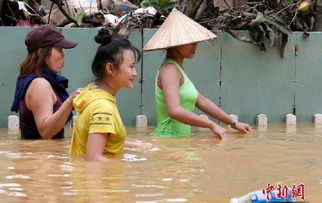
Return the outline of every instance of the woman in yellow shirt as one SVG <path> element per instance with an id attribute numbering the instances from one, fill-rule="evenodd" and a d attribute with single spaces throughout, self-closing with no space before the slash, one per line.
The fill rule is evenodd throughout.
<path id="1" fill-rule="evenodd" d="M 119 114 L 116 102 L 115 96 L 120 88 L 133 88 L 134 79 L 137 75 L 136 68 L 136 52 L 139 54 L 138 50 L 127 40 L 123 39 L 116 39 L 112 40 L 110 35 L 107 29 L 102 28 L 95 37 L 95 41 L 101 45 L 98 48 L 92 64 L 92 71 L 96 78 L 95 82 L 88 84 L 78 96 L 73 100 L 73 105 L 77 113 L 77 116 L 73 131 L 71 142 L 70 153 L 74 155 L 84 156 L 87 161 L 108 161 L 109 159 L 122 154 L 124 146 L 129 147 L 149 148 L 152 144 L 146 143 L 125 142 L 126 131 Z"/>

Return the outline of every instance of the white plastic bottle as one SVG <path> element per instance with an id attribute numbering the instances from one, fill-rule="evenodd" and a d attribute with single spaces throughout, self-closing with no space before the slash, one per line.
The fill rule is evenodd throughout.
<path id="1" fill-rule="evenodd" d="M 266 195 L 260 190 L 252 192 L 249 193 L 241 197 L 237 198 L 232 198 L 230 201 L 230 203 L 257 203 L 276 202 L 295 202 L 295 200 L 296 199 L 292 198 L 292 195 L 290 188 L 288 191 L 288 197 L 286 198 L 283 197 L 279 198 L 277 197 L 278 191 L 276 190 L 272 190 L 274 191 L 270 192 L 270 196 L 269 200 L 268 200 Z"/>

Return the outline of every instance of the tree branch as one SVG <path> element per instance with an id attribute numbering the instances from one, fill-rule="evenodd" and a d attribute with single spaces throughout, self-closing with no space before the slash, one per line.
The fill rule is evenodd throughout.
<path id="1" fill-rule="evenodd" d="M 66 18 L 75 24 L 79 27 L 79 26 L 76 19 L 67 13 L 65 9 L 63 8 L 61 0 L 52 0 L 52 2 L 56 4 L 59 9 L 63 14 Z"/>

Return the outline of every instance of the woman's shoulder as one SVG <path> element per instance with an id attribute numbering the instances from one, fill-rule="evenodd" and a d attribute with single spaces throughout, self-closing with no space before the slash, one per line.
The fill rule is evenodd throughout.
<path id="1" fill-rule="evenodd" d="M 38 78 L 33 79 L 28 88 L 27 93 L 28 94 L 42 94 L 46 95 L 50 94 L 54 94 L 54 92 L 50 84 L 46 79 L 40 77 L 36 77 Z"/>
<path id="2" fill-rule="evenodd" d="M 41 88 L 41 89 L 46 88 L 51 88 L 51 86 L 49 82 L 44 78 L 40 77 L 36 77 L 38 78 L 33 79 L 31 83 L 30 82 L 30 87 Z"/>
<path id="3" fill-rule="evenodd" d="M 180 70 L 177 68 L 175 64 L 171 63 L 165 63 L 161 66 L 160 71 L 160 73 L 168 74 L 166 73 L 173 74 L 180 74 Z"/>
<path id="4" fill-rule="evenodd" d="M 115 111 L 114 109 L 116 108 L 115 104 L 109 101 L 110 100 L 102 99 L 97 99 L 93 101 L 89 104 L 88 108 L 89 108 L 91 112 L 98 112 L 96 111 L 103 112 L 111 112 Z"/>
<path id="5" fill-rule="evenodd" d="M 162 68 L 176 68 L 176 65 L 172 63 L 163 63 L 161 67 Z"/>
<path id="6" fill-rule="evenodd" d="M 87 112 L 86 114 L 90 117 L 88 118 L 102 117 L 106 117 L 113 118 L 115 114 L 116 111 L 114 107 L 110 103 L 105 100 L 105 101 L 99 99 L 94 102 L 93 102 L 87 106 Z"/>
<path id="7" fill-rule="evenodd" d="M 182 72 L 175 64 L 171 63 L 164 63 L 161 68 L 158 74 L 158 79 L 160 78 L 162 80 L 172 81 L 175 80 L 180 79 L 180 85 L 181 83 L 182 85 L 184 76 Z"/>
<path id="8" fill-rule="evenodd" d="M 49 82 L 46 79 L 42 78 L 35 78 L 30 84 L 26 92 L 26 98 L 27 106 L 31 107 L 30 106 L 30 102 L 34 103 L 35 102 L 39 101 L 46 102 L 44 101 L 49 101 L 49 98 L 51 98 L 53 103 L 57 102 L 56 101 L 56 97 L 54 91 L 51 86 Z"/>

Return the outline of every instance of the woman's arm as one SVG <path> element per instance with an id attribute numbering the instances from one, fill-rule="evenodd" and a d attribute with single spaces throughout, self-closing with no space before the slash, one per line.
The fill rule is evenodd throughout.
<path id="1" fill-rule="evenodd" d="M 94 134 L 89 134 L 86 149 L 86 154 L 85 159 L 88 161 L 109 162 L 110 160 L 103 156 L 104 148 L 105 148 L 108 134 L 102 134 L 96 133 Z"/>
<path id="2" fill-rule="evenodd" d="M 26 104 L 30 111 L 32 111 L 34 116 L 37 127 L 38 130 L 43 139 L 50 139 L 61 130 L 64 126 L 67 120 L 72 109 L 72 100 L 79 92 L 79 90 L 75 91 L 61 106 L 54 114 L 53 109 L 54 104 L 57 100 L 54 92 L 51 86 L 48 81 L 43 78 L 35 78 L 31 83 L 27 91 L 26 96 Z"/>
<path id="3" fill-rule="evenodd" d="M 208 119 L 206 119 L 192 112 L 191 112 L 180 106 L 180 98 L 179 94 L 180 82 L 182 76 L 175 66 L 171 64 L 166 64 L 161 70 L 159 74 L 160 85 L 164 93 L 168 115 L 172 118 L 183 123 L 190 125 L 207 128 L 211 129 L 213 132 L 221 137 L 226 137 L 226 129 L 225 129 L 218 125 L 214 122 Z"/>
<path id="4" fill-rule="evenodd" d="M 214 103 L 199 93 L 196 105 L 198 109 L 199 109 L 205 113 L 225 123 L 230 125 L 237 130 L 244 133 L 248 133 L 252 130 L 250 126 L 249 125 L 244 123 L 238 122 L 233 125 L 232 125 L 234 122 L 233 118 L 226 113 Z"/>
<path id="5" fill-rule="evenodd" d="M 233 118 L 226 113 L 221 109 L 214 103 L 199 93 L 196 105 L 196 107 L 205 113 L 227 124 L 231 124 L 234 122 Z"/>

